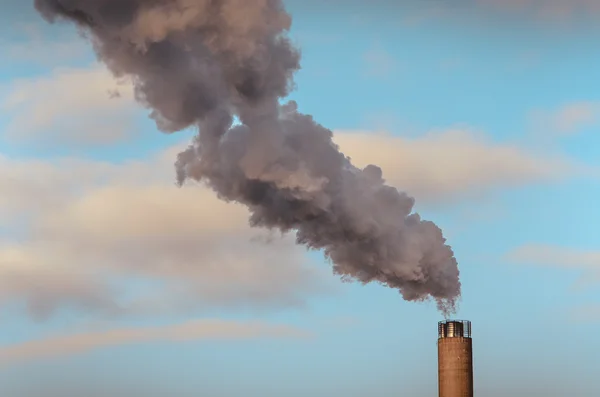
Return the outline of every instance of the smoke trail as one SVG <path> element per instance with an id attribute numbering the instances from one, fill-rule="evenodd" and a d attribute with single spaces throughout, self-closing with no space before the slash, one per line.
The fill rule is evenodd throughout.
<path id="1" fill-rule="evenodd" d="M 50 22 L 60 18 L 75 22 L 89 37 L 98 56 L 116 76 L 133 78 L 137 100 L 151 110 L 151 115 L 162 132 L 173 132 L 195 125 L 200 130 L 191 146 L 179 155 L 176 164 L 178 184 L 189 180 L 202 181 L 211 187 L 221 199 L 245 204 L 249 208 L 251 225 L 296 232 L 298 243 L 324 252 L 341 278 L 366 283 L 375 281 L 399 290 L 405 300 L 418 301 L 434 298 L 444 315 L 453 312 L 460 293 L 459 273 L 457 263 L 439 228 L 412 212 L 414 199 L 385 184 L 381 169 L 373 164 L 358 170 L 332 141 L 332 132 L 316 123 L 311 116 L 298 113 L 295 102 L 279 103 L 293 89 L 293 73 L 300 68 L 300 55 L 286 36 L 292 21 L 279 0 L 35 0 L 36 9 Z M 242 124 L 233 125 L 234 115 Z"/>

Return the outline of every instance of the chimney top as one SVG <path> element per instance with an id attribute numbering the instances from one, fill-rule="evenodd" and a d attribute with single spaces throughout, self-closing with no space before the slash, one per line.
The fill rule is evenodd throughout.
<path id="1" fill-rule="evenodd" d="M 445 320 L 438 323 L 438 339 L 447 338 L 455 338 L 459 337 L 466 338 L 471 338 L 471 322 L 467 320 Z"/>

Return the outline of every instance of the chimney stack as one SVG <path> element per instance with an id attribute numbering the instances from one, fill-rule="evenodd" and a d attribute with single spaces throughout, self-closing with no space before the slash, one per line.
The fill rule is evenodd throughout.
<path id="1" fill-rule="evenodd" d="M 473 397 L 473 366 L 472 353 L 471 322 L 464 320 L 446 320 L 438 323 L 438 379 L 439 397 Z"/>

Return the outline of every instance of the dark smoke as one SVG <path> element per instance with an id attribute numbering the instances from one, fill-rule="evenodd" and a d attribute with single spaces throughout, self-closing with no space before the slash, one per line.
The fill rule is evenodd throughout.
<path id="1" fill-rule="evenodd" d="M 279 0 L 35 0 L 36 9 L 48 20 L 65 19 L 76 23 L 91 40 L 99 57 L 117 77 L 129 77 L 133 81 L 137 100 L 149 108 L 158 128 L 164 132 L 173 132 L 197 125 L 199 132 L 192 145 L 179 156 L 176 163 L 178 184 L 182 185 L 187 180 L 202 181 L 211 187 L 221 199 L 243 203 L 250 209 L 250 225 L 296 232 L 298 243 L 313 249 L 323 250 L 342 279 L 367 283 L 375 281 L 397 289 L 407 301 L 421 301 L 433 297 L 444 314 L 453 312 L 460 293 L 459 271 L 456 260 L 439 227 L 412 212 L 414 199 L 385 184 L 380 167 L 371 164 L 362 170 L 353 166 L 332 141 L 332 132 L 316 123 L 311 116 L 298 113 L 295 102 L 279 103 L 293 88 L 293 75 L 300 67 L 300 55 L 286 36 L 292 21 Z"/>

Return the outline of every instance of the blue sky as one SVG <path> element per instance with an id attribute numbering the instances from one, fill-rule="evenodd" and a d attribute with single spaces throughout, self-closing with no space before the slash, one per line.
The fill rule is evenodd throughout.
<path id="1" fill-rule="evenodd" d="M 0 68 L 1 146 L 0 252 L 0 393 L 1 397 L 274 396 L 429 396 L 436 395 L 436 322 L 442 319 L 432 303 L 405 303 L 397 292 L 378 285 L 341 284 L 319 253 L 308 254 L 285 239 L 267 244 L 256 238 L 261 232 L 248 229 L 243 208 L 218 202 L 210 192 L 175 188 L 172 164 L 177 151 L 193 134 L 187 131 L 168 136 L 159 132 L 122 86 L 122 98 L 110 101 L 107 92 L 116 86 L 86 45 L 69 26 L 49 26 L 24 5 L 2 15 Z M 600 81 L 595 77 L 600 61 L 598 20 L 600 16 L 586 1 L 554 1 L 552 14 L 542 3 L 531 0 L 529 9 L 504 9 L 492 0 L 450 6 L 443 2 L 414 2 L 397 6 L 387 2 L 286 3 L 294 21 L 292 33 L 302 50 L 302 70 L 296 75 L 297 90 L 291 94 L 301 110 L 335 132 L 336 142 L 358 163 L 381 163 L 386 180 L 417 198 L 416 210 L 442 227 L 459 260 L 464 295 L 457 316 L 473 321 L 476 395 L 481 396 L 598 396 L 597 331 L 600 321 L 600 247 L 597 232 L 600 165 L 595 148 L 599 147 Z M 124 313 L 109 310 L 115 303 L 127 308 Z"/>

